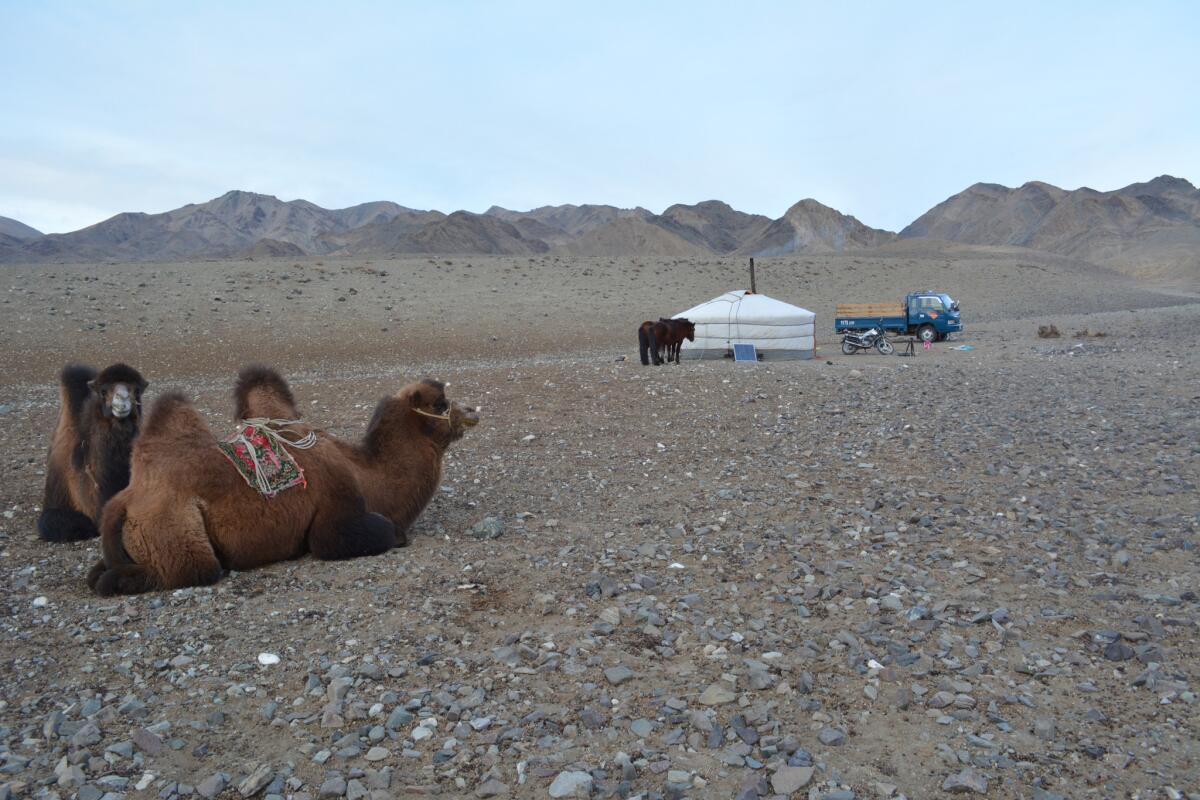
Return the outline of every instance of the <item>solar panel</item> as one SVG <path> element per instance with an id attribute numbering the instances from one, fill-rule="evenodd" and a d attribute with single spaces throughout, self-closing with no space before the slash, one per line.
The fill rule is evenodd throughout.
<path id="1" fill-rule="evenodd" d="M 734 358 L 735 362 L 744 361 L 757 362 L 757 355 L 755 345 L 747 343 L 736 343 L 731 346 L 733 346 Z"/>

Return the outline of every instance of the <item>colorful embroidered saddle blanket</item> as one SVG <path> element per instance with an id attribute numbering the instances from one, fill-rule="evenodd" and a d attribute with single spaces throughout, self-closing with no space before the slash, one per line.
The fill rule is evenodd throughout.
<path id="1" fill-rule="evenodd" d="M 298 485 L 306 489 L 307 484 L 303 469 L 288 450 L 288 446 L 306 449 L 316 443 L 315 435 L 311 433 L 298 440 L 287 439 L 274 427 L 297 423 L 292 420 L 278 420 L 255 419 L 241 421 L 237 434 L 230 439 L 217 443 L 220 449 L 250 486 L 271 499 L 280 492 Z"/>

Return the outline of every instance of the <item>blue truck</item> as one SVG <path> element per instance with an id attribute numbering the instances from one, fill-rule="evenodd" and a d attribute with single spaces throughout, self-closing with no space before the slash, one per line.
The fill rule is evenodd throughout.
<path id="1" fill-rule="evenodd" d="M 892 334 L 911 335 L 927 342 L 942 341 L 952 333 L 960 332 L 963 328 L 959 306 L 948 294 L 932 291 L 910 292 L 901 303 L 838 304 L 836 308 L 835 333 L 866 330 L 876 326 Z"/>

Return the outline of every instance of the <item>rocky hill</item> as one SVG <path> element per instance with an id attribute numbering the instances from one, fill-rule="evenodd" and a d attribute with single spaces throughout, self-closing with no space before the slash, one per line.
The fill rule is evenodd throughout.
<path id="1" fill-rule="evenodd" d="M 712 255 L 711 251 L 698 244 L 688 241 L 677 234 L 657 224 L 653 218 L 649 219 L 629 216 L 619 218 L 585 232 L 561 247 L 562 251 L 572 255 L 585 256 L 616 257 L 640 255 L 650 257 L 700 257 Z"/>
<path id="2" fill-rule="evenodd" d="M 292 244 L 305 253 L 325 253 L 330 249 L 322 236 L 351 229 L 357 223 L 386 220 L 403 210 L 392 203 L 373 203 L 332 211 L 302 200 L 284 202 L 273 196 L 241 191 L 232 191 L 205 203 L 188 205 L 160 214 L 128 212 L 75 232 L 42 236 L 7 254 L 8 260 L 166 260 L 202 257 L 224 257 L 239 254 L 263 239 Z"/>
<path id="3" fill-rule="evenodd" d="M 1200 191 L 1186 180 L 1164 175 L 1146 183 L 1137 183 L 1106 193 L 1087 188 L 1067 190 L 1042 182 L 1031 182 L 1015 188 L 983 183 L 976 184 L 942 202 L 901 231 L 901 238 L 933 238 L 979 245 L 1014 245 L 1065 255 L 1142 277 L 1195 279 L 1200 273 Z"/>
<path id="4" fill-rule="evenodd" d="M 408 243 L 408 237 L 420 231 L 428 224 L 444 220 L 446 215 L 437 211 L 424 211 L 398 207 L 400 211 L 390 218 L 377 220 L 348 230 L 326 233 L 321 236 L 320 248 L 324 252 L 336 252 L 341 255 L 376 254 L 415 252 Z"/>
<path id="5" fill-rule="evenodd" d="M 550 246 L 540 239 L 526 239 L 516 226 L 495 217 L 462 211 L 457 211 L 442 219 L 427 224 L 419 230 L 407 236 L 401 244 L 404 248 L 394 252 L 421 253 L 444 253 L 513 255 L 543 253 L 550 251 Z"/>
<path id="6" fill-rule="evenodd" d="M 759 237 L 773 223 L 770 218 L 738 211 L 721 201 L 711 200 L 692 205 L 676 204 L 666 209 L 663 214 L 653 219 L 654 223 L 678 235 L 685 240 L 722 255 L 738 251 Z"/>
<path id="7" fill-rule="evenodd" d="M 897 234 L 868 227 L 852 216 L 843 214 L 812 199 L 804 199 L 794 205 L 779 219 L 772 222 L 756 237 L 741 247 L 740 252 L 746 255 L 775 256 L 799 252 L 832 253 L 877 247 L 892 241 Z"/>
<path id="8" fill-rule="evenodd" d="M 0 236 L 6 236 L 19 241 L 33 240 L 44 236 L 41 232 L 17 220 L 6 217 L 0 216 Z"/>
<path id="9" fill-rule="evenodd" d="M 608 205 L 585 204 L 576 206 L 568 204 L 556 206 L 543 206 L 527 212 L 519 212 L 493 206 L 485 213 L 515 224 L 522 220 L 532 219 L 554 230 L 560 231 L 571 237 L 575 237 L 619 219 L 630 218 L 649 219 L 655 215 L 643 208 L 623 209 Z"/>

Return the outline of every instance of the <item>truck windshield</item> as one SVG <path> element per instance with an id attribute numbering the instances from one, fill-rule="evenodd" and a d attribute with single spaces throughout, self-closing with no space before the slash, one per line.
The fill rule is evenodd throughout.
<path id="1" fill-rule="evenodd" d="M 950 310 L 958 310 L 957 303 L 952 300 L 949 295 L 941 294 L 940 296 L 946 308 Z"/>

